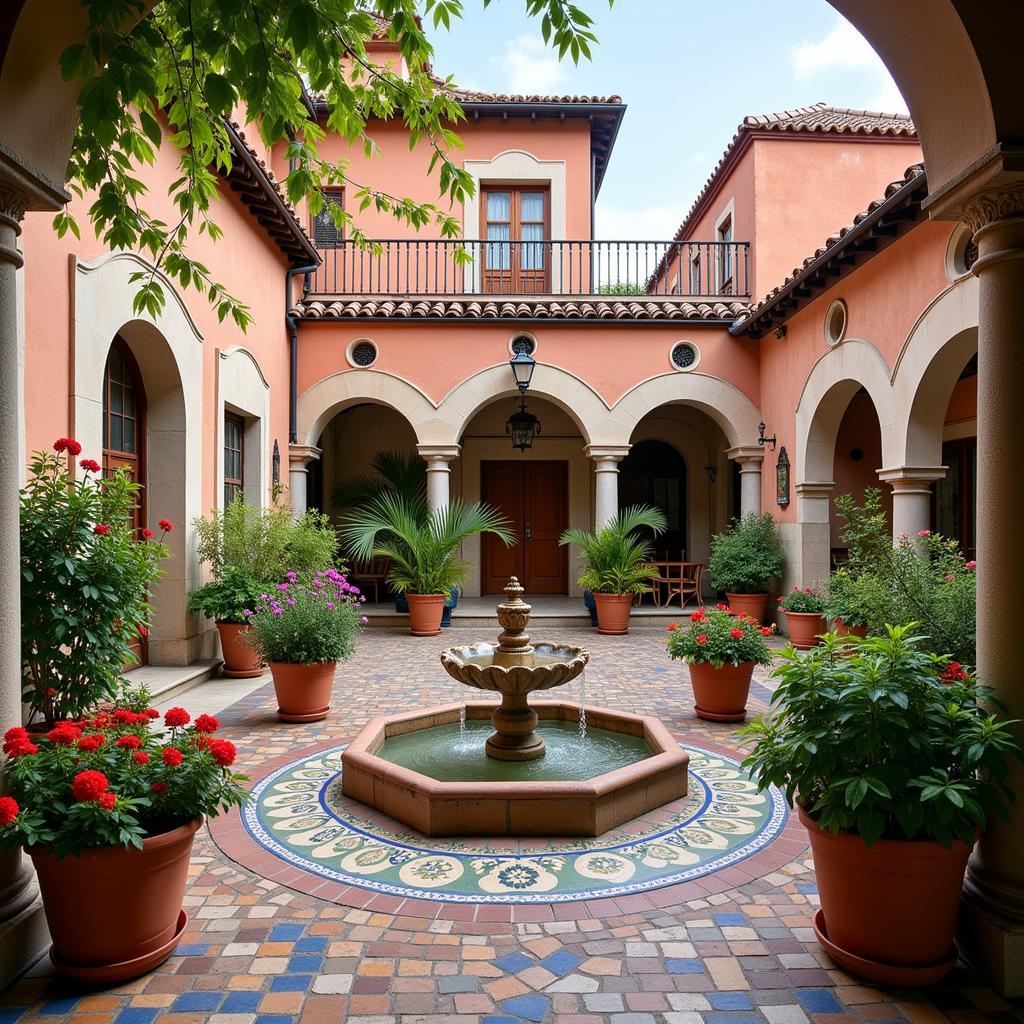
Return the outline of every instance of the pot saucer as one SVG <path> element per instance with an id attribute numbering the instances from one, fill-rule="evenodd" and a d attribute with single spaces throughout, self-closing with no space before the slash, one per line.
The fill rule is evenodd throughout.
<path id="1" fill-rule="evenodd" d="M 747 712 L 745 708 L 742 712 L 736 712 L 725 714 L 708 711 L 701 708 L 695 704 L 694 709 L 697 716 L 701 719 L 716 722 L 732 723 L 745 721 Z"/>
<path id="2" fill-rule="evenodd" d="M 842 967 L 854 974 L 874 982 L 895 987 L 915 987 L 932 985 L 943 979 L 955 966 L 958 955 L 955 946 L 943 961 L 929 965 L 917 966 L 896 965 L 868 960 L 838 947 L 827 936 L 823 910 L 818 909 L 813 921 L 816 938 L 832 959 Z"/>
<path id="3" fill-rule="evenodd" d="M 50 950 L 50 958 L 57 970 L 64 975 L 91 986 L 103 986 L 136 978 L 148 973 L 171 956 L 179 943 L 188 922 L 188 915 L 183 908 L 179 913 L 174 933 L 168 941 L 156 949 L 139 957 L 116 963 L 84 966 L 64 961 L 52 946 Z"/>
<path id="4" fill-rule="evenodd" d="M 290 713 L 278 709 L 277 714 L 280 721 L 291 723 L 304 723 L 320 721 L 327 718 L 331 708 L 327 707 L 311 712 L 302 714 Z"/>

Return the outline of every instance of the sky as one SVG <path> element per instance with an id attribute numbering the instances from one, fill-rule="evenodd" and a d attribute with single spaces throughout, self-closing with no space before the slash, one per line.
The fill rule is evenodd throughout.
<path id="1" fill-rule="evenodd" d="M 865 40 L 824 0 L 616 0 L 610 10 L 606 0 L 576 0 L 593 17 L 599 42 L 590 62 L 561 61 L 542 41 L 539 21 L 525 15 L 525 0 L 495 0 L 483 11 L 482 0 L 465 0 L 465 17 L 448 31 L 432 30 L 437 73 L 452 74 L 459 85 L 496 92 L 619 95 L 628 106 L 597 204 L 597 238 L 670 239 L 745 115 L 785 110 L 823 100 L 835 106 L 906 113 L 906 105 L 887 71 Z"/>

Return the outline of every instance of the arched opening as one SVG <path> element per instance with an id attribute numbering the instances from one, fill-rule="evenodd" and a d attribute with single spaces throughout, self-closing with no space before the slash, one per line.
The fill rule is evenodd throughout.
<path id="1" fill-rule="evenodd" d="M 977 461 L 977 355 L 973 355 L 967 362 L 952 389 L 945 410 L 942 432 L 942 451 L 941 464 L 946 467 L 946 476 L 934 485 L 932 509 L 932 529 L 958 541 L 969 559 L 976 559 Z"/>
<path id="2" fill-rule="evenodd" d="M 687 465 L 683 455 L 672 445 L 656 438 L 635 443 L 619 468 L 619 509 L 635 505 L 649 505 L 660 509 L 666 516 L 667 530 L 654 541 L 657 559 L 684 561 L 687 547 Z"/>

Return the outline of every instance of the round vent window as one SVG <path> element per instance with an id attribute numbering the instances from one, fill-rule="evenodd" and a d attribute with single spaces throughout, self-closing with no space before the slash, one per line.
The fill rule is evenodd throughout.
<path id="1" fill-rule="evenodd" d="M 528 334 L 523 333 L 513 336 L 509 343 L 509 349 L 512 355 L 516 355 L 520 353 L 525 353 L 532 356 L 535 353 L 537 345 L 535 338 Z"/>
<path id="2" fill-rule="evenodd" d="M 674 369 L 681 371 L 688 371 L 693 369 L 698 363 L 700 356 L 699 349 L 691 342 L 678 342 L 673 345 L 670 351 L 670 361 Z"/>
<path id="3" fill-rule="evenodd" d="M 947 245 L 945 264 L 947 278 L 951 281 L 956 281 L 970 274 L 974 264 L 978 257 L 978 250 L 969 227 L 961 223 L 953 232 Z"/>
<path id="4" fill-rule="evenodd" d="M 824 335 L 828 344 L 833 346 L 841 342 L 845 338 L 847 327 L 847 308 L 845 302 L 841 299 L 836 299 L 829 306 L 826 313 L 824 323 Z"/>
<path id="5" fill-rule="evenodd" d="M 362 367 L 366 367 L 371 365 L 376 361 L 378 353 L 376 346 L 371 342 L 366 340 L 360 340 L 352 344 L 348 356 L 350 363 L 355 366 Z"/>

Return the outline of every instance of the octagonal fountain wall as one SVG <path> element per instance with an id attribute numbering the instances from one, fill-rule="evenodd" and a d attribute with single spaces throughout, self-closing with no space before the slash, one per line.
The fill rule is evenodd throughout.
<path id="1" fill-rule="evenodd" d="M 525 629 L 531 612 L 514 577 L 497 612 L 503 631 L 496 644 L 473 644 L 444 651 L 440 659 L 447 672 L 466 686 L 500 693 L 502 701 L 456 704 L 373 719 L 343 753 L 343 793 L 429 836 L 478 835 L 563 835 L 596 836 L 687 794 L 687 756 L 658 719 L 564 701 L 529 702 L 529 693 L 566 684 L 583 672 L 590 656 L 585 650 L 556 643 L 531 645 Z"/>

